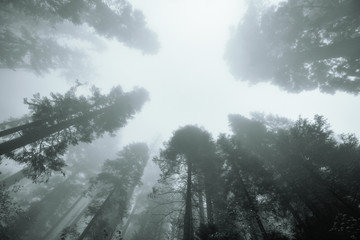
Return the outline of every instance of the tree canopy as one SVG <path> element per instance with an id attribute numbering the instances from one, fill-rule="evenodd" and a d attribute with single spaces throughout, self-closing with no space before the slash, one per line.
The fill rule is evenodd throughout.
<path id="1" fill-rule="evenodd" d="M 76 69 L 85 67 L 87 61 L 83 49 L 74 47 L 82 42 L 82 46 L 91 45 L 97 49 L 101 49 L 101 37 L 115 40 L 129 47 L 139 49 L 145 54 L 152 54 L 157 52 L 159 45 L 156 34 L 147 28 L 144 16 L 141 11 L 134 9 L 127 0 L 113 1 L 109 0 L 63 1 L 53 1 L 49 0 L 43 1 L 27 0 L 11 1 L 6 0 L 0 2 L 0 18 L 1 22 L 0 31 L 0 67 L 14 69 L 22 68 L 29 69 L 38 74 L 61 68 L 73 73 Z"/>
<path id="2" fill-rule="evenodd" d="M 360 32 L 358 27 L 360 22 L 359 12 L 360 8 L 359 1 L 355 0 L 336 1 L 318 0 L 305 1 L 288 0 L 276 5 L 262 10 L 251 1 L 248 7 L 247 13 L 229 41 L 225 56 L 232 73 L 236 78 L 253 83 L 264 82 L 270 82 L 289 92 L 298 92 L 309 90 L 318 89 L 323 92 L 330 93 L 341 91 L 357 95 L 360 90 Z"/>
<path id="3" fill-rule="evenodd" d="M 64 155 L 69 145 L 76 145 L 80 142 L 91 142 L 95 139 L 101 137 L 105 133 L 113 134 L 117 130 L 125 125 L 129 119 L 133 118 L 134 114 L 140 110 L 142 106 L 148 98 L 148 94 L 145 89 L 139 88 L 127 93 L 122 91 L 121 87 L 119 86 L 112 89 L 108 95 L 104 95 L 100 93 L 99 89 L 93 88 L 91 96 L 78 96 L 74 93 L 76 88 L 72 88 L 66 94 L 51 94 L 51 98 L 45 97 L 41 98 L 39 94 L 35 94 L 33 99 L 29 100 L 25 99 L 25 102 L 29 107 L 31 114 L 31 121 L 25 124 L 9 129 L 2 131 L 6 132 L 6 136 L 10 139 L 0 144 L 0 154 L 13 159 L 18 162 L 27 164 L 27 173 L 34 179 L 44 174 L 51 174 L 52 171 L 61 171 L 65 163 L 60 156 Z"/>

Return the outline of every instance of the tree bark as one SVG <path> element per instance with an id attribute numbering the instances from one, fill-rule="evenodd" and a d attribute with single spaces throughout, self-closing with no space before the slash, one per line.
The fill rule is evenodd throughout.
<path id="1" fill-rule="evenodd" d="M 258 212 L 258 210 L 254 203 L 254 200 L 250 195 L 245 184 L 240 170 L 238 166 L 233 158 L 230 159 L 232 166 L 233 170 L 236 174 L 238 176 L 238 180 L 242 189 L 251 211 L 253 212 L 255 220 L 259 228 L 261 233 L 264 240 L 266 240 L 268 239 L 268 235 L 260 218 Z"/>
<path id="2" fill-rule="evenodd" d="M 188 167 L 187 172 L 187 184 L 185 204 L 184 224 L 183 240 L 194 240 L 193 222 L 192 215 L 192 168 L 191 163 L 188 159 L 187 163 Z"/>
<path id="3" fill-rule="evenodd" d="M 264 240 L 267 240 L 268 238 L 267 232 L 266 231 L 259 216 L 258 211 L 256 207 L 253 202 L 253 200 L 250 195 L 247 189 L 240 173 L 239 171 L 239 181 L 244 193 L 250 207 L 251 211 L 253 211 L 254 216 L 257 224 L 260 230 Z"/>
<path id="4" fill-rule="evenodd" d="M 206 203 L 207 217 L 208 223 L 212 224 L 214 223 L 213 210 L 211 195 L 208 188 L 207 188 L 205 192 L 206 196 Z"/>
<path id="5" fill-rule="evenodd" d="M 204 208 L 204 204 L 202 191 L 200 191 L 198 192 L 199 204 L 199 215 L 200 225 L 201 225 L 205 223 Z"/>
<path id="6" fill-rule="evenodd" d="M 44 120 L 39 120 L 32 122 L 28 123 L 18 126 L 8 129 L 1 131 L 0 132 L 0 137 L 1 137 L 24 130 L 25 130 L 32 127 L 36 127 L 41 125 L 51 119 L 48 119 Z"/>
<path id="7" fill-rule="evenodd" d="M 122 232 L 122 237 L 125 237 L 126 235 L 127 230 L 133 218 L 138 207 L 138 199 L 136 199 L 134 206 L 131 212 L 128 217 L 126 222 L 121 232 Z M 114 234 L 115 234 L 116 228 L 115 228 L 111 235 L 111 239 L 110 237 L 111 240 Z M 133 195 L 133 194 L 135 187 L 134 187 L 129 195 Z"/>
<path id="8" fill-rule="evenodd" d="M 0 137 L 1 137 L 14 133 L 28 129 L 34 127 L 39 127 L 47 122 L 55 120 L 59 118 L 60 117 L 55 115 L 50 117 L 34 121 L 27 123 L 14 127 L 0 131 Z M 76 118 L 76 115 L 78 115 L 82 113 L 79 111 L 77 112 L 69 113 L 68 119 L 69 118 Z M 29 117 L 15 121 L 7 123 L 4 123 L 4 125 L 22 121 L 27 120 L 31 120 L 32 118 L 33 117 Z M 96 105 L 92 105 L 93 108 L 96 108 Z M 90 109 L 89 112 L 91 111 Z"/>
<path id="9" fill-rule="evenodd" d="M 90 222 L 83 231 L 82 233 L 77 240 L 83 240 L 85 238 L 89 231 L 93 226 L 98 219 L 101 214 L 102 214 L 104 209 L 110 201 L 110 200 L 112 196 L 115 192 L 117 189 L 118 188 L 114 188 L 103 203 L 100 208 L 96 213 L 94 217 L 92 218 Z"/>

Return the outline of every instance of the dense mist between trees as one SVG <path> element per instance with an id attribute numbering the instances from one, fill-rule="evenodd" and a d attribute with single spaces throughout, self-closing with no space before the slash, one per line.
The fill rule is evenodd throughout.
<path id="1" fill-rule="evenodd" d="M 0 2 L 0 82 L 1 86 L 0 123 L 0 240 L 9 240 L 216 240 L 360 240 L 360 145 L 358 137 L 360 116 L 357 110 L 360 88 L 360 0 L 265 1 L 261 0 L 228 1 L 183 0 L 174 2 L 127 0 L 74 0 L 64 1 L 6 0 Z"/>

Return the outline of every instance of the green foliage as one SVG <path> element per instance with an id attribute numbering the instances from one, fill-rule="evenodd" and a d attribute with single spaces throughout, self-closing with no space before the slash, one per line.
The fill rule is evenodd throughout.
<path id="1" fill-rule="evenodd" d="M 359 43 L 360 36 L 358 28 L 360 20 L 358 13 L 360 9 L 360 3 L 356 0 L 336 1 L 318 0 L 304 1 L 289 0 L 265 9 L 260 9 L 253 1 L 249 4 L 247 13 L 228 43 L 227 50 L 225 55 L 231 71 L 236 78 L 249 81 L 253 83 L 267 81 L 289 92 L 299 92 L 309 90 L 318 89 L 323 92 L 330 93 L 341 91 L 357 95 L 360 91 L 359 58 Z"/>

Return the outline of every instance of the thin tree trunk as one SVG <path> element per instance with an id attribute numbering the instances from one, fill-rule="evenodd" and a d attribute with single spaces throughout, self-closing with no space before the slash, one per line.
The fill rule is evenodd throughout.
<path id="1" fill-rule="evenodd" d="M 206 189 L 205 191 L 206 199 L 206 203 L 207 217 L 208 223 L 212 224 L 214 223 L 213 210 L 211 195 L 209 192 L 209 189 Z"/>
<path id="2" fill-rule="evenodd" d="M 310 188 L 299 184 L 300 180 L 295 182 L 289 180 L 288 176 L 286 174 L 280 173 L 280 176 L 290 185 L 294 186 L 294 192 L 310 211 L 320 225 L 322 229 L 328 229 L 331 223 L 332 218 L 329 218 L 328 212 L 326 209 L 320 210 L 320 206 L 315 203 L 314 200 L 320 200 L 318 199 L 314 199 L 314 196 L 310 198 L 310 195 L 314 195 Z M 291 173 L 288 173 L 296 176 L 297 172 L 291 171 L 294 169 L 290 168 Z M 309 234 L 306 232 L 305 230 L 305 234 Z"/>
<path id="3" fill-rule="evenodd" d="M 299 215 L 292 206 L 290 202 L 290 199 L 284 194 L 276 187 L 277 194 L 278 194 L 281 200 L 281 204 L 283 204 L 288 211 L 289 209 L 289 211 L 299 226 L 303 226 L 303 222 L 300 216 Z"/>
<path id="4" fill-rule="evenodd" d="M 185 204 L 184 224 L 184 229 L 183 240 L 194 240 L 193 224 L 192 215 L 192 168 L 191 163 L 188 159 L 187 181 L 187 184 Z"/>
<path id="5" fill-rule="evenodd" d="M 260 230 L 264 240 L 268 240 L 268 236 L 263 224 L 258 214 L 258 212 L 257 208 L 254 203 L 254 201 L 251 197 L 247 189 L 243 179 L 241 175 L 241 172 L 234 159 L 231 158 L 230 160 L 232 164 L 233 169 L 237 175 L 238 177 L 239 182 L 243 191 L 245 195 L 245 197 L 250 207 L 250 208 L 254 215 L 254 217 L 258 226 Z"/>
<path id="6" fill-rule="evenodd" d="M 321 185 L 325 188 L 324 190 L 328 192 L 333 198 L 335 202 L 339 203 L 341 205 L 339 211 L 344 211 L 349 214 L 353 215 L 355 217 L 359 217 L 360 213 L 357 207 L 352 205 L 336 193 L 332 188 L 328 182 L 323 179 L 312 169 L 304 163 L 303 162 L 302 166 L 305 170 L 309 172 L 310 176 Z M 344 191 L 346 190 L 340 189 Z"/>
<path id="7" fill-rule="evenodd" d="M 259 216 L 258 211 L 256 207 L 253 202 L 253 200 L 250 195 L 247 189 L 240 173 L 239 171 L 239 180 L 241 187 L 242 185 L 243 191 L 250 207 L 254 214 L 255 219 L 258 226 L 260 230 L 264 240 L 268 240 L 268 236 L 263 224 Z"/>
<path id="8" fill-rule="evenodd" d="M 203 225 L 205 223 L 204 208 L 204 204 L 202 191 L 200 191 L 198 192 L 199 204 L 199 215 L 200 225 Z"/>

